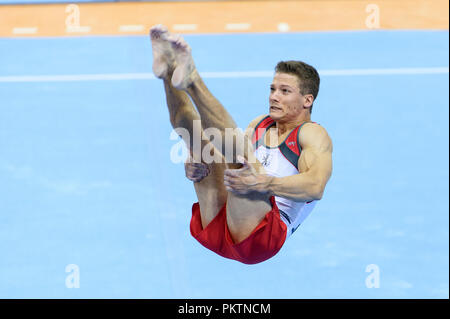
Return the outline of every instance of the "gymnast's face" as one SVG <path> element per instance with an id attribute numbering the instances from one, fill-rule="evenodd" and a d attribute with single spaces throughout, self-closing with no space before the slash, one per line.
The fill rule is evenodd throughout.
<path id="1" fill-rule="evenodd" d="M 296 121 L 304 110 L 308 103 L 306 97 L 300 93 L 299 80 L 295 75 L 284 73 L 276 73 L 271 84 L 270 89 L 269 103 L 270 107 L 269 112 L 271 118 L 275 121 L 283 122 Z"/>

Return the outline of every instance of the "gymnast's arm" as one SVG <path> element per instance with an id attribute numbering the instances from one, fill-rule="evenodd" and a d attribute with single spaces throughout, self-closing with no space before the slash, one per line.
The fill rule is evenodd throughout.
<path id="1" fill-rule="evenodd" d="M 300 173 L 291 176 L 283 177 L 266 177 L 261 180 L 266 180 L 266 189 L 269 194 L 278 196 L 297 201 L 302 201 L 320 200 L 323 195 L 325 187 L 332 173 L 332 142 L 325 129 L 317 124 L 311 123 L 304 125 L 301 131 L 300 138 L 300 143 L 302 150 L 298 163 Z"/>
<path id="2" fill-rule="evenodd" d="M 332 143 L 325 129 L 318 125 L 312 123 L 305 125 L 302 129 L 299 142 L 302 148 L 302 152 L 298 162 L 298 166 L 301 173 L 285 177 L 276 177 L 265 174 L 258 174 L 245 159 L 242 159 L 243 168 L 235 170 L 225 170 L 225 183 L 227 190 L 237 194 L 247 194 L 252 191 L 282 197 L 301 202 L 321 199 L 323 195 L 325 187 L 331 175 L 332 169 Z"/>

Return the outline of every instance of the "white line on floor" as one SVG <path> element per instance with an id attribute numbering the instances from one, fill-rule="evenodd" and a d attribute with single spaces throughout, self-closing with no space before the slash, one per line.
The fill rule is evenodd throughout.
<path id="1" fill-rule="evenodd" d="M 144 25 L 120 25 L 119 27 L 119 31 L 122 32 L 140 32 L 144 30 Z"/>
<path id="2" fill-rule="evenodd" d="M 89 74 L 67 75 L 22 75 L 0 76 L 0 82 L 53 82 L 76 81 L 97 81 L 120 80 L 153 80 L 157 78 L 151 73 L 108 73 L 106 74 Z M 449 74 L 449 67 L 420 67 L 418 68 L 385 68 L 375 69 L 371 68 L 365 69 L 341 69 L 319 70 L 320 76 L 357 76 L 380 75 L 411 75 L 434 74 Z M 203 78 L 269 78 L 274 75 L 274 71 L 236 71 L 232 72 L 199 72 Z"/>
<path id="3" fill-rule="evenodd" d="M 173 30 L 176 31 L 193 31 L 197 30 L 198 25 L 196 24 L 174 24 L 172 27 Z"/>
<path id="4" fill-rule="evenodd" d="M 36 34 L 38 29 L 37 27 L 14 27 L 12 31 L 13 34 Z"/>

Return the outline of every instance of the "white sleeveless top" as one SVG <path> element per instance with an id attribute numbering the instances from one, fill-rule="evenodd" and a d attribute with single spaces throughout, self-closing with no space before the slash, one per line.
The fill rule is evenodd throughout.
<path id="1" fill-rule="evenodd" d="M 259 143 L 255 145 L 255 154 L 257 158 L 263 166 L 267 174 L 276 177 L 282 177 L 294 175 L 299 173 L 296 167 L 301 150 L 298 141 L 298 136 L 301 126 L 297 127 L 284 142 L 277 147 L 272 148 L 265 145 L 264 141 L 264 137 L 266 130 L 275 124 L 266 117 L 266 120 L 262 127 L 258 123 L 259 129 L 264 128 L 264 132 L 259 134 Z M 309 215 L 316 204 L 316 200 L 309 202 L 299 202 L 280 197 L 275 195 L 275 200 L 279 209 L 281 220 L 287 225 L 287 238 L 292 234 Z M 292 152 L 288 154 L 286 145 L 287 140 L 292 150 L 295 142 L 297 142 L 298 156 Z M 295 134 L 297 136 L 290 136 Z"/>

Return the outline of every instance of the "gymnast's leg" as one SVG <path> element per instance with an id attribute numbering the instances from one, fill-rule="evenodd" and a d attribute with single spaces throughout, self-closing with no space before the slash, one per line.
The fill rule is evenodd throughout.
<path id="1" fill-rule="evenodd" d="M 226 129 L 233 129 L 234 133 L 242 136 L 236 136 L 233 154 L 243 154 L 244 156 L 259 173 L 264 173 L 264 169 L 255 156 L 249 138 L 243 132 L 239 133 L 236 129 L 236 125 L 231 116 L 218 100 L 214 97 L 204 83 L 196 69 L 191 53 L 191 49 L 184 39 L 178 36 L 169 36 L 168 39 L 172 46 L 176 64 L 171 81 L 172 85 L 178 89 L 188 93 L 191 98 L 194 102 L 200 116 L 203 128 L 214 127 L 218 129 L 225 135 Z M 238 196 L 228 192 L 226 201 L 227 203 L 227 224 L 231 234 L 235 242 L 239 242 L 248 237 L 255 228 L 272 208 L 268 195 L 258 194 L 254 194 L 243 196 Z M 222 189 L 223 185 L 223 173 L 216 176 L 218 177 L 222 176 L 222 180 L 216 179 L 214 187 Z M 224 137 L 221 143 L 215 144 L 216 149 L 220 149 L 223 155 Z M 236 158 L 234 157 L 231 164 L 226 164 L 230 168 L 236 168 Z M 213 144 L 218 141 L 211 140 Z"/>
<path id="2" fill-rule="evenodd" d="M 184 92 L 173 87 L 171 80 L 176 64 L 170 44 L 167 40 L 168 32 L 164 26 L 158 25 L 149 30 L 152 43 L 153 55 L 153 71 L 155 75 L 163 80 L 167 104 L 170 117 L 170 121 L 174 129 L 182 128 L 188 131 L 189 136 L 181 135 L 190 151 L 190 156 L 194 162 L 199 163 L 202 161 L 201 152 L 206 146 L 212 148 L 213 158 L 212 163 L 208 163 L 209 169 L 209 175 L 198 182 L 194 182 L 194 186 L 196 191 L 200 206 L 202 225 L 204 229 L 218 213 L 225 203 L 227 196 L 227 192 L 223 183 L 223 174 L 226 167 L 223 159 L 221 153 L 214 149 L 209 140 L 201 138 L 200 152 L 194 150 L 193 146 L 194 130 L 195 121 L 200 121 L 200 117 L 198 113 L 195 109 L 188 95 Z"/>

